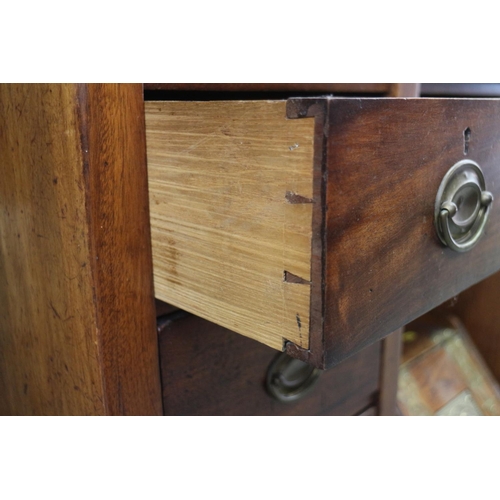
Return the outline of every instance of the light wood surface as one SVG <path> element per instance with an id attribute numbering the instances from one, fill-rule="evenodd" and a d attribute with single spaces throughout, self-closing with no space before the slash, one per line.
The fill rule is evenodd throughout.
<path id="1" fill-rule="evenodd" d="M 60 415 L 161 414 L 161 404 L 157 344 L 155 333 L 149 240 L 142 86 L 89 85 L 0 85 L 0 413 L 10 415 Z"/>
<path id="2" fill-rule="evenodd" d="M 307 349 L 309 333 L 312 197 L 313 120 L 286 120 L 285 102 L 254 101 L 236 102 L 153 102 L 146 102 L 146 126 L 155 293 L 158 298 L 249 337 L 281 350 L 285 339 Z"/>

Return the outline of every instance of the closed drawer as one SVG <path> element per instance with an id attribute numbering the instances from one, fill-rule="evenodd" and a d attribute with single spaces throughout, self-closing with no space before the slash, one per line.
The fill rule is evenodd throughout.
<path id="1" fill-rule="evenodd" d="M 500 189 L 500 102 L 496 100 L 452 99 L 324 98 L 281 101 L 211 102 L 146 102 L 146 122 L 155 291 L 158 298 L 322 368 L 332 366 L 500 269 L 500 206 L 493 201 L 483 235 L 472 251 L 458 253 L 441 242 L 434 227 L 436 196 L 447 171 L 460 160 L 469 159 L 481 166 L 488 191 L 498 198 Z"/>
<path id="2" fill-rule="evenodd" d="M 274 350 L 198 317 L 180 312 L 172 317 L 159 319 L 159 341 L 163 394 L 164 415 L 356 415 L 378 404 L 380 372 L 380 342 L 368 347 L 330 370 L 321 373 L 313 387 L 293 401 L 283 402 L 271 396 L 266 387 L 267 374 L 278 354 Z"/>

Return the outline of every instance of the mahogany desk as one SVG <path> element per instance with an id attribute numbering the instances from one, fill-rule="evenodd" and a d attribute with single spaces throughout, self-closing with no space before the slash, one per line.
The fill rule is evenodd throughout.
<path id="1" fill-rule="evenodd" d="M 132 85 L 68 85 L 0 85 L 0 414 L 27 415 L 290 414 L 390 414 L 394 413 L 401 330 L 387 337 L 389 330 L 320 376 L 318 383 L 306 397 L 293 403 L 282 403 L 271 398 L 265 388 L 267 369 L 279 352 L 200 318 L 154 300 L 144 100 L 179 99 L 188 100 L 279 98 L 332 94 L 342 96 L 416 96 L 420 90 L 416 84 L 334 84 L 257 86 L 164 84 Z M 455 304 L 471 332 L 481 331 L 476 339 L 497 377 L 500 371 L 500 318 L 490 299 L 497 294 L 497 274 L 464 294 Z M 497 270 L 491 235 L 484 238 L 488 258 L 479 269 L 476 281 Z"/>

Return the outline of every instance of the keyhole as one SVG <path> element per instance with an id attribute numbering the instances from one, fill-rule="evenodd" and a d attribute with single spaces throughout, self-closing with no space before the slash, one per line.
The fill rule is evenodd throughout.
<path id="1" fill-rule="evenodd" d="M 468 126 L 464 131 L 464 155 L 467 155 L 469 150 L 469 146 L 471 135 L 471 130 Z"/>

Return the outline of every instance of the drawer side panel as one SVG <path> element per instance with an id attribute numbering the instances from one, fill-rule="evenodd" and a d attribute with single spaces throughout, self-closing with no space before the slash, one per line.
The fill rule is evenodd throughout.
<path id="1" fill-rule="evenodd" d="M 285 101 L 186 102 L 146 101 L 146 125 L 155 291 L 157 298 L 280 350 L 285 338 L 307 349 L 309 342 L 310 282 L 311 278 L 312 170 L 314 120 L 286 120 Z"/>

